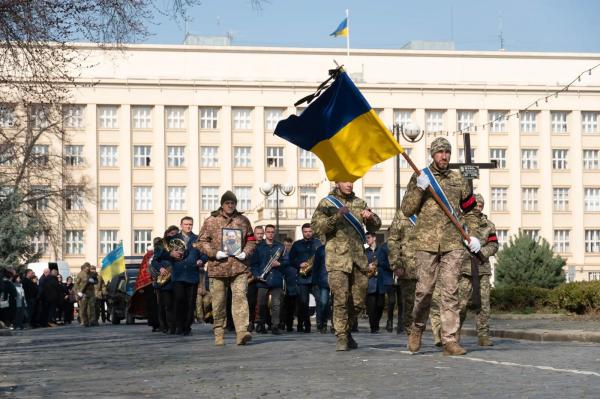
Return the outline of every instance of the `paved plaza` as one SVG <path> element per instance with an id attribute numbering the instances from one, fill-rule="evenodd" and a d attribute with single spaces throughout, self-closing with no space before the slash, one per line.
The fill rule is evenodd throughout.
<path id="1" fill-rule="evenodd" d="M 585 397 L 596 398 L 600 396 L 600 350 L 597 344 L 568 342 L 537 342 L 496 338 L 494 348 L 478 348 L 474 337 L 464 337 L 463 342 L 470 353 L 463 357 L 446 357 L 433 345 L 430 334 L 426 333 L 422 353 L 415 355 L 406 352 L 406 335 L 358 333 L 354 335 L 360 346 L 358 350 L 336 353 L 334 335 L 289 333 L 276 337 L 269 334 L 255 335 L 249 347 L 235 346 L 233 334 L 227 334 L 225 347 L 215 348 L 210 326 L 194 325 L 192 337 L 170 336 L 152 332 L 144 324 L 115 326 L 107 324 L 96 328 L 81 328 L 76 325 L 39 330 L 28 330 L 0 338 L 0 397 L 31 398 L 165 398 L 169 397 L 202 398 L 344 398 L 417 397 L 430 398 L 453 397 L 510 397 L 518 398 Z"/>

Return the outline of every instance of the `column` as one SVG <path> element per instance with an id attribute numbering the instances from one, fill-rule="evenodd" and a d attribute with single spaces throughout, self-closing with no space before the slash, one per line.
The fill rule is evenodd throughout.
<path id="1" fill-rule="evenodd" d="M 572 183 L 569 194 L 569 204 L 572 214 L 572 225 L 570 235 L 570 247 L 572 255 L 573 264 L 577 267 L 583 266 L 585 262 L 585 244 L 584 221 L 584 211 L 583 164 L 583 156 L 581 110 L 573 110 L 571 119 L 572 123 L 568 126 L 568 130 L 571 134 L 570 165 L 572 175 Z"/>
<path id="2" fill-rule="evenodd" d="M 522 224 L 521 181 L 521 147 L 520 138 L 519 119 L 514 116 L 507 121 L 507 129 L 509 133 L 508 140 L 509 144 L 507 150 L 507 165 L 509 169 L 510 179 L 510 184 L 508 190 L 508 208 L 510 211 L 510 227 L 509 236 L 517 233 Z M 509 115 L 518 111 L 510 110 Z"/>
<path id="3" fill-rule="evenodd" d="M 538 157 L 540 174 L 538 194 L 538 206 L 541 213 L 541 229 L 540 233 L 552 246 L 553 240 L 553 206 L 552 183 L 552 148 L 550 118 L 550 112 L 546 108 L 539 113 L 537 124 L 540 137 L 540 147 Z"/>
<path id="4" fill-rule="evenodd" d="M 165 159 L 166 155 L 165 142 L 165 120 L 164 105 L 156 105 L 154 108 L 153 123 L 153 138 L 152 161 L 154 176 L 154 180 L 152 192 L 154 220 L 153 231 L 154 235 L 159 235 L 165 228 L 167 224 L 166 209 L 166 164 Z"/>
<path id="5" fill-rule="evenodd" d="M 223 106 L 221 110 L 221 114 L 218 121 L 221 123 L 220 134 L 221 141 L 219 151 L 219 166 L 221 174 L 221 184 L 220 188 L 221 194 L 227 190 L 232 190 L 232 178 L 233 168 L 231 167 L 232 163 L 232 123 L 231 106 Z"/>
<path id="6" fill-rule="evenodd" d="M 197 105 L 189 105 L 188 110 L 187 125 L 188 143 L 185 154 L 186 158 L 186 166 L 188 174 L 188 185 L 186 189 L 186 197 L 188 212 L 194 218 L 195 224 L 195 230 L 198 232 L 203 221 L 200 218 L 200 186 L 199 131 L 199 118 Z"/>
<path id="7" fill-rule="evenodd" d="M 485 108 L 478 111 L 479 118 L 477 134 L 477 140 L 476 162 L 485 162 L 489 161 L 489 130 L 480 127 L 488 120 L 488 112 Z M 478 181 L 478 188 L 477 192 L 483 195 L 487 208 L 488 214 L 491 207 L 491 198 L 489 198 L 490 188 L 490 169 L 480 169 L 480 177 Z"/>
<path id="8" fill-rule="evenodd" d="M 130 104 L 123 104 L 120 108 L 120 137 L 118 153 L 119 161 L 120 184 L 119 191 L 120 223 L 120 237 L 123 241 L 124 253 L 126 256 L 132 254 L 132 203 L 133 199 L 132 176 L 132 143 L 131 120 L 131 108 Z"/>
<path id="9" fill-rule="evenodd" d="M 97 108 L 96 104 L 87 104 L 85 112 L 85 135 L 84 158 L 88 168 L 89 184 L 96 194 L 96 199 L 98 199 L 98 158 L 97 115 Z M 85 242 L 84 251 L 86 259 L 98 259 L 98 206 L 96 200 L 91 202 L 85 202 L 85 206 L 88 216 L 87 228 L 85 232 Z"/>

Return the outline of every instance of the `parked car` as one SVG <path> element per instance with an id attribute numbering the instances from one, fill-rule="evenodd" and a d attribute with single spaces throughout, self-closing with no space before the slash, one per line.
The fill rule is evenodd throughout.
<path id="1" fill-rule="evenodd" d="M 111 320 L 113 324 L 120 324 L 121 320 L 125 320 L 127 324 L 134 324 L 136 319 L 145 318 L 145 315 L 132 314 L 129 310 L 129 300 L 133 294 L 136 280 L 141 262 L 143 258 L 142 256 L 125 256 L 125 272 L 114 277 L 107 285 L 107 305 Z"/>

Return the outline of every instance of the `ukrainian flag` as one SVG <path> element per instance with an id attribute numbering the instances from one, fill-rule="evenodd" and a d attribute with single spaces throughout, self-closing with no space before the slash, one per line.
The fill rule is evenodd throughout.
<path id="1" fill-rule="evenodd" d="M 336 79 L 300 116 L 292 115 L 288 118 L 279 122 L 274 134 L 308 151 L 315 153 L 323 162 L 329 181 L 354 181 L 362 177 L 375 165 L 404 151 L 345 72 L 341 72 Z"/>
<path id="2" fill-rule="evenodd" d="M 340 36 L 344 37 L 348 37 L 348 28 L 347 26 L 348 18 L 345 18 L 339 25 L 336 30 L 332 33 L 329 35 L 336 37 Z"/>
<path id="3" fill-rule="evenodd" d="M 118 246 L 113 249 L 102 261 L 101 272 L 102 279 L 107 283 L 115 276 L 121 273 L 125 273 L 125 266 L 124 251 L 122 241 Z"/>

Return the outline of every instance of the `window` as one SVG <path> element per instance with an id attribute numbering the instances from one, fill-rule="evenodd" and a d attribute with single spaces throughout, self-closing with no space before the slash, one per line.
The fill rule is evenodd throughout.
<path id="1" fill-rule="evenodd" d="M 14 106 L 6 104 L 0 104 L 0 128 L 9 128 L 14 126 L 16 121 L 15 114 L 15 110 Z"/>
<path id="2" fill-rule="evenodd" d="M 83 237 L 83 230 L 65 230 L 65 253 L 69 255 L 83 255 L 83 244 L 84 246 Z"/>
<path id="3" fill-rule="evenodd" d="M 537 169 L 538 167 L 537 156 L 537 149 L 523 149 L 521 151 L 522 165 L 522 169 Z"/>
<path id="4" fill-rule="evenodd" d="M 596 253 L 600 252 L 600 229 L 585 229 L 585 252 L 590 253 Z"/>
<path id="5" fill-rule="evenodd" d="M 30 203 L 33 209 L 42 211 L 47 209 L 49 204 L 50 187 L 46 185 L 32 185 L 30 191 Z"/>
<path id="6" fill-rule="evenodd" d="M 0 166 L 9 166 L 13 164 L 16 158 L 15 145 L 11 144 L 0 144 Z"/>
<path id="7" fill-rule="evenodd" d="M 139 211 L 147 211 L 152 210 L 152 187 L 148 186 L 135 186 L 134 189 L 134 210 Z"/>
<path id="8" fill-rule="evenodd" d="M 302 149 L 300 149 L 300 168 L 317 168 L 317 158 L 315 154 L 309 151 Z"/>
<path id="9" fill-rule="evenodd" d="M 426 111 L 426 131 L 431 132 L 437 132 L 443 130 L 443 115 L 444 115 L 443 111 Z"/>
<path id="10" fill-rule="evenodd" d="M 35 105 L 30 108 L 30 116 L 29 114 L 31 126 L 36 129 L 43 129 L 47 128 L 50 124 L 50 111 L 47 105 Z"/>
<path id="11" fill-rule="evenodd" d="M 134 254 L 145 254 L 150 246 L 152 245 L 152 230 L 148 229 L 139 229 L 141 230 L 136 229 L 134 232 Z"/>
<path id="12" fill-rule="evenodd" d="M 218 187 L 214 186 L 207 186 L 201 188 L 201 206 L 203 210 L 211 211 L 219 208 L 219 200 Z"/>
<path id="13" fill-rule="evenodd" d="M 491 187 L 491 203 L 492 211 L 502 212 L 507 211 L 507 188 L 503 187 Z"/>
<path id="14" fill-rule="evenodd" d="M 232 112 L 233 116 L 233 130 L 252 130 L 252 108 L 233 108 Z"/>
<path id="15" fill-rule="evenodd" d="M 567 159 L 568 155 L 568 150 L 564 149 L 553 149 L 552 152 L 552 165 L 553 169 L 567 169 L 568 167 L 568 163 Z"/>
<path id="16" fill-rule="evenodd" d="M 533 240 L 536 241 L 539 239 L 539 229 L 523 229 L 523 233 Z"/>
<path id="17" fill-rule="evenodd" d="M 522 200 L 523 210 L 531 212 L 534 211 L 538 211 L 538 188 L 522 188 Z"/>
<path id="18" fill-rule="evenodd" d="M 132 117 L 133 121 L 132 124 L 134 129 L 152 129 L 152 108 L 147 106 L 137 106 L 132 108 Z"/>
<path id="19" fill-rule="evenodd" d="M 497 164 L 497 168 L 500 169 L 506 169 L 507 162 L 506 159 L 506 149 L 495 148 L 491 148 L 490 151 L 490 161 L 496 160 Z"/>
<path id="20" fill-rule="evenodd" d="M 219 108 L 215 107 L 200 107 L 200 113 L 199 111 L 200 119 L 200 129 L 218 129 L 218 116 Z"/>
<path id="21" fill-rule="evenodd" d="M 65 163 L 70 166 L 79 166 L 83 165 L 84 161 L 83 154 L 83 145 L 66 145 L 65 148 Z"/>
<path id="22" fill-rule="evenodd" d="M 558 188 L 556 186 L 553 190 L 553 211 L 569 211 L 569 188 L 564 188 L 562 187 Z"/>
<path id="23" fill-rule="evenodd" d="M 63 114 L 65 126 L 66 128 L 80 129 L 84 127 L 84 109 L 85 109 L 83 105 L 69 105 L 63 107 Z"/>
<path id="24" fill-rule="evenodd" d="M 521 133 L 535 133 L 537 130 L 536 120 L 537 116 L 537 112 L 526 111 L 519 114 L 520 122 L 520 129 Z"/>
<path id="25" fill-rule="evenodd" d="M 596 281 L 600 280 L 600 272 L 588 272 L 588 280 L 591 281 Z"/>
<path id="26" fill-rule="evenodd" d="M 118 106 L 98 106 L 98 124 L 100 128 L 105 129 L 114 129 L 118 128 Z"/>
<path id="27" fill-rule="evenodd" d="M 554 237 L 553 250 L 560 253 L 565 253 L 570 251 L 570 230 L 560 229 L 556 229 L 558 230 L 554 230 Z"/>
<path id="28" fill-rule="evenodd" d="M 241 211 L 246 211 L 252 208 L 252 191 L 251 193 L 252 188 L 249 186 L 239 186 L 234 188 L 234 193 L 238 200 L 237 209 Z"/>
<path id="29" fill-rule="evenodd" d="M 316 187 L 309 187 L 303 186 L 305 187 L 299 187 L 300 201 L 300 208 L 308 208 L 312 209 L 316 208 L 317 204 L 317 200 Z"/>
<path id="30" fill-rule="evenodd" d="M 596 187 L 592 188 L 584 188 L 584 211 L 600 211 L 600 188 Z"/>
<path id="31" fill-rule="evenodd" d="M 220 147 L 214 146 L 201 146 L 200 150 L 201 152 L 200 157 L 201 155 L 201 167 L 210 168 L 218 167 L 218 148 Z"/>
<path id="32" fill-rule="evenodd" d="M 84 201 L 83 194 L 80 187 L 73 186 L 69 186 L 66 190 L 65 201 L 65 206 L 66 210 L 84 210 Z"/>
<path id="33" fill-rule="evenodd" d="M 553 133 L 567 133 L 567 112 L 560 111 L 552 111 L 551 114 L 551 124 Z"/>
<path id="34" fill-rule="evenodd" d="M 283 118 L 283 114 L 284 110 L 280 108 L 265 108 L 265 130 L 270 131 L 274 131 L 277 124 Z"/>
<path id="35" fill-rule="evenodd" d="M 466 162 L 465 159 L 465 152 L 464 148 L 459 148 L 458 157 L 458 161 L 459 163 L 463 163 Z M 474 162 L 475 162 L 475 148 L 471 148 L 471 161 Z"/>
<path id="36" fill-rule="evenodd" d="M 457 127 L 459 131 L 467 131 L 474 126 L 475 111 L 458 111 L 457 114 Z"/>
<path id="37" fill-rule="evenodd" d="M 99 230 L 100 242 L 100 253 L 104 255 L 108 254 L 115 248 L 116 248 L 119 243 L 117 238 L 118 230 Z"/>
<path id="38" fill-rule="evenodd" d="M 100 186 L 100 210 L 107 211 L 115 211 L 119 209 L 118 202 L 118 186 Z"/>
<path id="39" fill-rule="evenodd" d="M 489 118 L 490 128 L 490 132 L 498 133 L 507 131 L 506 126 L 506 120 L 507 111 L 490 111 L 488 114 Z"/>
<path id="40" fill-rule="evenodd" d="M 276 204 L 278 201 L 279 205 L 279 208 L 282 208 L 284 205 L 284 198 L 280 197 L 277 202 L 276 196 L 273 193 L 271 196 L 267 197 L 266 206 L 267 209 L 276 209 Z M 282 212 L 281 209 L 280 212 Z"/>
<path id="41" fill-rule="evenodd" d="M 133 148 L 134 153 L 133 166 L 136 167 L 149 167 L 151 164 L 151 146 L 147 145 L 134 145 Z"/>
<path id="42" fill-rule="evenodd" d="M 496 232 L 497 237 L 499 246 L 501 248 L 506 243 L 508 243 L 508 230 L 506 229 L 500 229 L 496 230 Z"/>
<path id="43" fill-rule="evenodd" d="M 583 168 L 587 170 L 591 170 L 600 169 L 600 150 L 583 149 Z"/>
<path id="44" fill-rule="evenodd" d="M 183 167 L 185 163 L 185 146 L 167 146 L 167 163 L 168 167 Z"/>
<path id="45" fill-rule="evenodd" d="M 46 253 L 48 245 L 48 238 L 45 232 L 40 232 L 35 234 L 32 238 L 32 248 L 35 253 L 44 254 Z"/>
<path id="46" fill-rule="evenodd" d="M 166 113 L 166 122 L 167 129 L 185 129 L 185 107 L 166 107 L 165 111 Z"/>
<path id="47" fill-rule="evenodd" d="M 410 166 L 406 160 L 403 156 L 400 156 L 400 168 L 405 169 L 410 168 Z M 407 155 L 410 157 L 412 153 L 412 148 L 408 147 L 405 147 L 404 149 Z"/>
<path id="48" fill-rule="evenodd" d="M 283 147 L 266 147 L 267 154 L 266 158 L 267 168 L 281 168 L 284 166 L 283 159 Z"/>
<path id="49" fill-rule="evenodd" d="M 168 189 L 168 209 L 174 211 L 181 211 L 186 210 L 186 186 L 169 186 Z"/>
<path id="50" fill-rule="evenodd" d="M 31 155 L 32 164 L 36 166 L 46 166 L 49 161 L 49 145 L 33 145 Z"/>
<path id="51" fill-rule="evenodd" d="M 364 190 L 364 198 L 367 203 L 368 208 L 378 208 L 380 207 L 381 197 L 381 188 L 379 187 L 365 187 Z"/>
<path id="52" fill-rule="evenodd" d="M 116 167 L 118 163 L 118 146 L 114 145 L 100 145 L 99 151 L 100 153 L 100 167 Z"/>
<path id="53" fill-rule="evenodd" d="M 598 133 L 598 112 L 582 112 L 582 129 L 583 133 Z"/>
<path id="54" fill-rule="evenodd" d="M 234 158 L 234 167 L 241 168 L 251 167 L 252 164 L 251 159 L 251 147 L 247 146 L 235 146 L 233 150 Z"/>
<path id="55" fill-rule="evenodd" d="M 394 110 L 394 120 L 395 124 L 397 124 L 401 126 L 405 126 L 412 122 L 412 111 L 410 110 Z"/>

